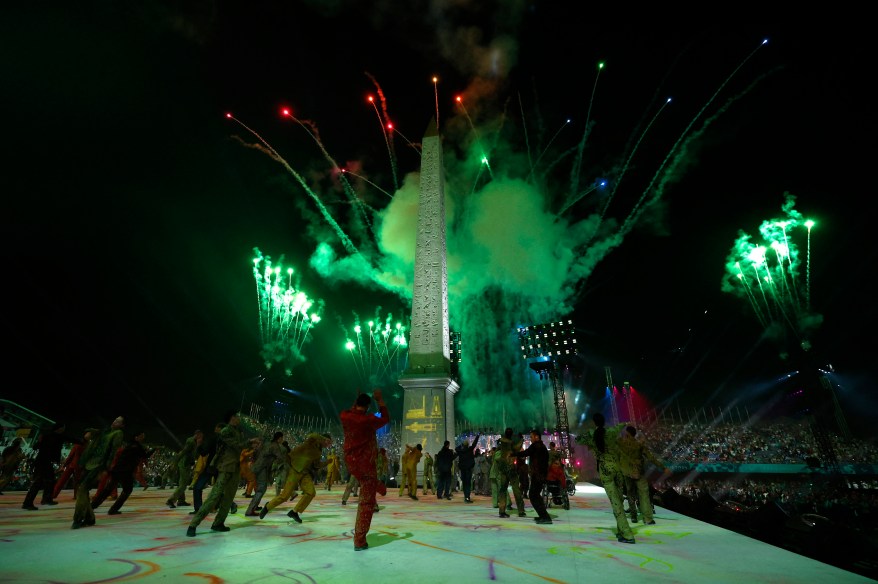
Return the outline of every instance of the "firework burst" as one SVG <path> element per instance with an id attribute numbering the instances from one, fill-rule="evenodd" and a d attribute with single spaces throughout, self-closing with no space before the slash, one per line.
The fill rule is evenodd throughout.
<path id="1" fill-rule="evenodd" d="M 304 361 L 303 346 L 310 340 L 312 327 L 319 323 L 321 318 L 319 314 L 323 307 L 322 301 L 312 299 L 300 288 L 293 268 L 283 268 L 283 256 L 276 262 L 272 262 L 270 256 L 264 256 L 258 248 L 254 248 L 253 273 L 256 286 L 259 320 L 259 329 L 262 348 L 260 354 L 267 369 L 271 369 L 276 364 L 283 366 L 286 375 L 291 376 L 295 366 Z"/>

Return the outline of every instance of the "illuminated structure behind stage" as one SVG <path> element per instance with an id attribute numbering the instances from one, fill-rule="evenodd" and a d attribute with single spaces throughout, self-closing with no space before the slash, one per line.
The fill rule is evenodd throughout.
<path id="1" fill-rule="evenodd" d="M 559 368 L 569 363 L 569 360 L 577 355 L 577 350 L 573 320 L 568 320 L 522 327 L 518 329 L 522 355 L 529 363 L 530 368 L 539 374 L 541 379 L 549 379 L 552 383 L 556 416 L 556 431 L 559 436 L 559 449 L 563 458 L 568 464 L 573 465 L 573 450 L 571 446 L 567 408 L 563 384 L 559 374 Z"/>

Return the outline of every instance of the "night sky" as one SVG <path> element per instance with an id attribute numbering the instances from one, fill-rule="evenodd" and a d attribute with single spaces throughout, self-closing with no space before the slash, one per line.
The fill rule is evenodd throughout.
<path id="1" fill-rule="evenodd" d="M 6 136 L 4 184 L 4 388 L 0 396 L 79 429 L 124 415 L 156 441 L 172 441 L 211 424 L 229 408 L 285 401 L 293 413 L 332 416 L 375 383 L 359 375 L 342 329 L 374 317 L 409 318 L 419 141 L 437 111 L 448 173 L 451 328 L 464 334 L 460 416 L 505 421 L 526 428 L 534 392 L 513 342 L 515 326 L 573 318 L 578 339 L 570 419 L 600 402 L 608 366 L 617 385 L 626 380 L 658 408 L 748 406 L 750 411 L 798 386 L 773 382 L 794 369 L 833 366 L 847 420 L 860 436 L 873 433 L 867 422 L 876 410 L 873 351 L 875 243 L 866 225 L 874 218 L 874 105 L 870 99 L 875 52 L 866 35 L 827 21 L 793 25 L 637 25 L 600 19 L 572 2 L 427 2 L 414 5 L 310 2 L 143 3 L 123 8 L 107 2 L 53 12 L 19 7 L 2 25 Z M 809 295 L 808 327 L 781 316 L 771 328 L 742 294 L 722 291 L 726 260 L 742 232 L 759 241 L 762 221 L 788 218 L 784 204 L 816 223 L 807 241 L 802 227 L 790 235 L 800 249 L 799 304 Z M 321 316 L 289 377 L 279 364 L 267 369 L 262 356 L 252 259 L 255 250 L 296 269 L 297 286 L 322 305 Z M 401 395 L 390 377 L 382 383 L 393 408 L 401 409 Z M 351 170 L 352 199 L 337 169 Z M 247 126 L 284 160 L 274 160 Z M 346 251 L 339 230 L 357 247 Z"/>

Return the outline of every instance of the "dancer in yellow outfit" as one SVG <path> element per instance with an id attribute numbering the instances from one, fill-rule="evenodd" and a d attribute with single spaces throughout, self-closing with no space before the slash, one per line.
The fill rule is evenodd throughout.
<path id="1" fill-rule="evenodd" d="M 338 455 L 333 451 L 331 449 L 327 456 L 326 475 L 326 480 L 325 487 L 327 491 L 331 491 L 332 485 L 340 480 L 340 461 Z"/>
<path id="2" fill-rule="evenodd" d="M 418 500 L 417 493 L 418 484 L 417 481 L 417 467 L 422 455 L 422 445 L 418 444 L 413 447 L 406 444 L 404 453 L 402 457 L 402 470 L 405 480 L 403 484 L 408 490 L 409 497 L 414 500 Z"/>
<path id="3" fill-rule="evenodd" d="M 289 499 L 297 488 L 302 491 L 302 495 L 295 507 L 287 515 L 299 523 L 303 523 L 299 514 L 304 511 L 316 495 L 312 473 L 315 468 L 325 467 L 328 461 L 321 461 L 322 450 L 331 446 L 332 440 L 329 434 L 312 433 L 307 436 L 301 444 L 292 449 L 288 456 L 290 465 L 282 491 L 262 508 L 259 515 L 261 520 L 273 509 Z"/>

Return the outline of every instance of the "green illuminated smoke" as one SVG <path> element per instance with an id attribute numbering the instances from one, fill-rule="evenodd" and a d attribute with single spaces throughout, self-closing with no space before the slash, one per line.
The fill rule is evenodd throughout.
<path id="1" fill-rule="evenodd" d="M 440 125 L 446 175 L 447 256 L 451 329 L 461 333 L 460 391 L 456 401 L 461 415 L 470 422 L 498 427 L 504 424 L 523 430 L 536 423 L 541 400 L 533 397 L 534 374 L 520 355 L 516 327 L 559 320 L 570 314 L 595 266 L 624 241 L 626 234 L 652 216 L 661 199 L 695 159 L 699 140 L 711 122 L 743 94 L 731 98 L 717 111 L 706 111 L 739 68 L 735 68 L 677 137 L 669 141 L 656 136 L 655 116 L 627 153 L 622 153 L 609 171 L 596 162 L 587 167 L 583 158 L 586 137 L 592 138 L 591 104 L 581 139 L 572 146 L 559 144 L 554 134 L 546 146 L 540 127 L 535 133 L 522 105 L 519 119 L 508 115 L 507 104 L 495 98 L 502 93 L 503 78 L 488 64 L 470 66 L 479 73 L 462 93 L 468 96 L 466 110 L 462 105 Z M 313 170 L 295 177 L 309 176 L 306 194 L 315 200 L 319 215 L 301 204 L 306 231 L 315 243 L 309 265 L 331 284 L 385 290 L 410 302 L 413 279 L 420 177 L 417 171 L 403 173 L 400 187 L 395 190 L 397 168 L 382 181 L 380 168 L 367 174 L 358 160 L 353 179 L 366 174 L 369 179 L 350 182 L 358 197 L 350 205 L 329 207 L 327 201 L 345 196 L 346 190 L 336 179 L 343 169 L 324 166 L 331 157 L 322 156 Z M 648 146 L 667 153 L 645 186 L 625 177 Z M 781 287 L 766 292 L 787 301 L 798 296 L 792 282 L 776 280 Z M 489 52 L 471 51 L 469 55 L 492 54 L 491 63 L 507 63 L 495 57 L 501 46 Z M 607 200 L 596 185 L 608 178 L 611 196 Z M 556 145 L 544 166 L 537 168 L 551 145 Z M 382 95 L 382 112 L 392 108 Z M 409 168 L 419 168 L 419 161 L 413 156 Z M 362 221 L 363 211 L 370 213 L 371 222 Z M 633 197 L 618 186 L 623 180 Z M 373 185 L 390 183 L 386 191 Z M 384 159 L 375 153 L 363 159 Z M 390 157 L 393 165 L 404 161 Z M 405 133 L 416 136 L 417 128 Z M 388 204 L 387 191 L 394 192 Z M 788 252 L 778 249 L 779 258 Z"/>
<path id="2" fill-rule="evenodd" d="M 795 197 L 786 192 L 781 217 L 763 221 L 758 229 L 760 236 L 758 240 L 741 230 L 726 259 L 726 269 L 722 284 L 722 290 L 745 299 L 751 308 L 755 317 L 770 337 L 780 340 L 790 334 L 805 351 L 810 348 L 810 336 L 822 323 L 822 315 L 812 312 L 810 305 L 810 235 L 814 222 L 805 220 L 795 208 Z M 805 254 L 800 251 L 797 240 L 806 242 Z"/>

